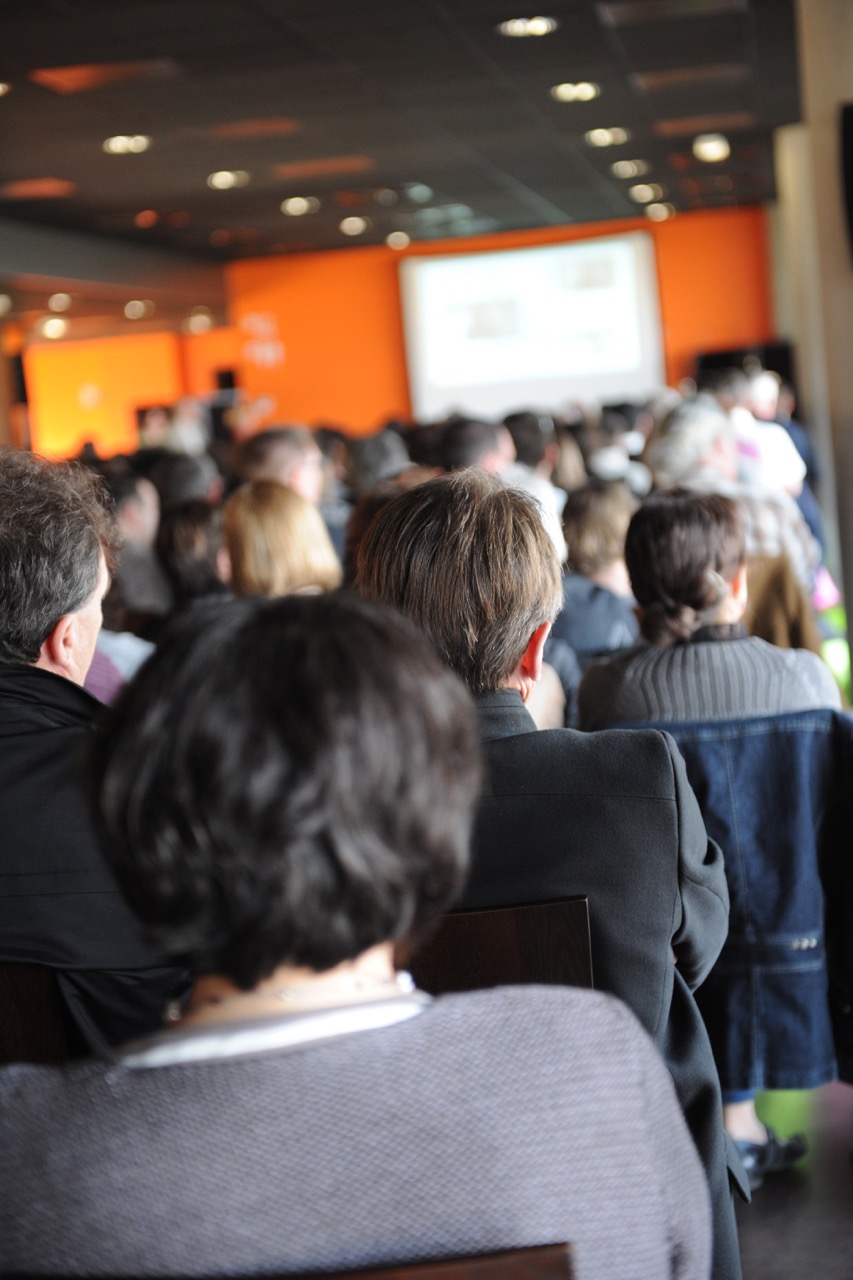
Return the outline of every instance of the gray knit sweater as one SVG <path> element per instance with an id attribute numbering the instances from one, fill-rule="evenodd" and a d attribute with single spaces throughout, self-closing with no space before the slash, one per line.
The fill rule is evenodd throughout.
<path id="1" fill-rule="evenodd" d="M 517 987 L 443 998 L 403 1023 L 259 1054 L 156 1067 L 94 1061 L 64 1069 L 11 1067 L 0 1072 L 0 1274 L 193 1276 L 335 1270 L 569 1240 L 574 1246 L 578 1280 L 707 1280 L 711 1258 L 707 1186 L 665 1067 L 631 1013 L 609 996 L 564 988 Z"/>
<path id="2" fill-rule="evenodd" d="M 841 706 L 840 693 L 831 672 L 818 656 L 808 651 L 781 649 L 754 637 L 740 639 L 702 641 L 665 647 L 643 644 L 588 669 L 579 689 L 579 728 L 589 731 L 632 722 L 668 722 L 728 719 Z"/>

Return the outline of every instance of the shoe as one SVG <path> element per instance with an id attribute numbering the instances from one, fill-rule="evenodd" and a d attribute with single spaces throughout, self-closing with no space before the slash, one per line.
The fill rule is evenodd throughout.
<path id="1" fill-rule="evenodd" d="M 767 1143 L 754 1143 L 742 1140 L 735 1140 L 734 1145 L 741 1159 L 749 1180 L 751 1190 L 755 1191 L 761 1187 L 767 1174 L 787 1171 L 808 1152 L 808 1142 L 804 1134 L 796 1135 L 787 1140 L 779 1138 L 771 1128 L 767 1127 Z"/>

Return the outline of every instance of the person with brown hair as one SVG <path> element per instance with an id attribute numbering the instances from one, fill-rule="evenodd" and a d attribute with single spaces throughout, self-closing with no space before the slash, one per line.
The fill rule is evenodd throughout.
<path id="1" fill-rule="evenodd" d="M 563 514 L 563 526 L 568 546 L 568 572 L 563 575 L 564 608 L 554 623 L 552 634 L 571 646 L 583 667 L 602 654 L 629 647 L 636 641 L 638 630 L 624 557 L 625 537 L 629 521 L 638 503 L 624 482 L 594 479 L 569 494 Z"/>
<path id="2" fill-rule="evenodd" d="M 626 542 L 626 561 L 637 605 L 643 644 L 589 668 L 579 690 L 579 726 L 588 730 L 632 722 L 729 719 L 841 705 L 839 690 L 828 668 L 818 656 L 805 650 L 780 649 L 757 637 L 748 637 L 742 623 L 747 597 L 745 534 L 738 503 L 722 495 L 676 489 L 650 497 L 630 521 Z"/>
<path id="3" fill-rule="evenodd" d="M 225 538 L 231 566 L 231 586 L 236 595 L 275 597 L 297 592 L 331 590 L 341 584 L 341 568 L 325 525 L 316 507 L 290 488 L 271 479 L 247 482 L 230 497 L 225 506 Z"/>
<path id="4" fill-rule="evenodd" d="M 626 540 L 626 561 L 638 608 L 643 644 L 588 669 L 578 695 L 581 728 L 594 729 L 623 724 L 670 724 L 732 720 L 841 706 L 840 694 L 831 672 L 817 655 L 804 650 L 780 649 L 746 633 L 742 620 L 746 605 L 747 585 L 744 525 L 737 503 L 728 497 L 676 489 L 650 497 L 631 519 Z M 760 1186 L 766 1174 L 789 1169 L 808 1149 L 801 1135 L 782 1141 L 757 1118 L 754 1089 L 724 1092 L 724 1122 L 744 1161 L 754 1189 Z M 736 1032 L 732 1022 L 727 1035 L 733 1040 Z"/>
<path id="5" fill-rule="evenodd" d="M 680 756 L 671 738 L 658 732 L 585 735 L 564 728 L 537 732 L 525 705 L 540 674 L 543 646 L 563 600 L 559 562 L 534 500 L 479 471 L 468 470 L 427 482 L 397 497 L 377 514 L 358 547 L 356 588 L 370 599 L 394 605 L 419 628 L 475 695 L 487 775 L 475 826 L 471 872 L 458 906 L 464 910 L 585 895 L 589 897 L 595 985 L 624 999 L 651 1034 L 670 1071 L 711 1187 L 715 1236 L 714 1278 L 731 1280 L 741 1272 L 728 1173 L 719 1084 L 708 1038 L 692 994 L 716 960 L 727 932 L 728 896 L 720 850 L 708 838 Z M 741 1173 L 736 1155 L 731 1151 L 733 1176 Z"/>

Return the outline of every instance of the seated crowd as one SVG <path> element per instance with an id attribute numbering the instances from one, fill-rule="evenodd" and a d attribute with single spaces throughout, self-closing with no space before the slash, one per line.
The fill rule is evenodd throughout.
<path id="1" fill-rule="evenodd" d="M 299 426 L 270 427 L 234 446 L 228 465 L 159 449 L 85 466 L 0 451 L 0 966 L 40 965 L 55 974 L 72 1062 L 62 1069 L 15 1065 L 0 1069 L 0 1274 L 229 1275 L 341 1270 L 571 1241 L 579 1280 L 739 1279 L 740 1263 L 733 1200 L 804 1154 L 802 1137 L 781 1138 L 758 1121 L 752 1092 L 723 1096 L 713 1047 L 695 997 L 725 945 L 730 910 L 724 850 L 711 838 L 668 723 L 841 707 L 838 685 L 815 651 L 820 642 L 810 601 L 821 562 L 820 525 L 803 493 L 808 469 L 746 406 L 750 381 L 731 375 L 656 414 L 614 411 L 592 427 L 530 412 L 387 430 L 339 452 L 340 439 Z M 416 946 L 444 912 L 576 897 L 588 897 L 595 992 L 525 986 L 430 999 L 395 968 L 395 948 Z M 752 566 L 767 602 L 763 612 L 746 604 Z"/>

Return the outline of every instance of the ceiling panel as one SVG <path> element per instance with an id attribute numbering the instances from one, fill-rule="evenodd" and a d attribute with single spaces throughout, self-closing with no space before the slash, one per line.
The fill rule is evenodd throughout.
<path id="1" fill-rule="evenodd" d="M 638 210 L 610 166 L 617 159 L 643 159 L 675 210 L 773 199 L 772 130 L 799 117 L 794 26 L 791 0 L 624 0 L 620 3 L 567 0 L 545 6 L 559 26 L 543 38 L 506 39 L 496 27 L 516 12 L 496 0 L 69 0 L 0 0 L 0 78 L 13 86 L 0 101 L 0 216 L 91 231 L 220 260 L 282 251 L 282 245 L 333 248 L 380 242 L 395 229 L 415 238 L 620 217 Z M 732 130 L 730 161 L 709 167 L 692 160 L 690 128 L 711 116 L 726 118 Z M 28 78 L 34 71 L 95 64 L 96 74 L 65 77 L 79 92 L 61 92 Z M 152 142 L 145 154 L 106 155 L 101 143 L 115 133 L 145 134 Z M 601 91 L 593 101 L 562 103 L 550 96 L 555 83 L 591 80 Z M 65 195 L 20 199 L 14 184 L 56 179 Z M 304 218 L 285 217 L 279 207 L 291 195 L 313 196 L 320 209 Z M 589 130 L 623 128 L 630 137 L 621 145 L 598 150 L 585 139 Z M 246 171 L 245 187 L 211 191 L 207 175 L 220 170 Z M 351 211 L 370 218 L 364 237 L 346 238 L 338 223 Z M 288 121 L 286 128 L 253 130 L 245 121 Z"/>

